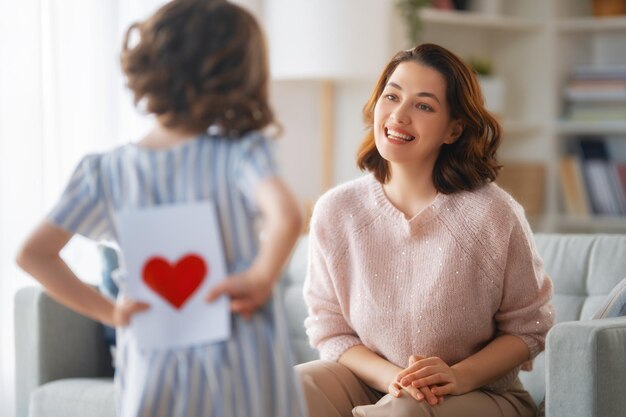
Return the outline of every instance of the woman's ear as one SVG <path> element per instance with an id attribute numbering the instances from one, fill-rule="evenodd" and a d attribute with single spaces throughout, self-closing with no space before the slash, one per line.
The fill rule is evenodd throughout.
<path id="1" fill-rule="evenodd" d="M 450 144 L 451 144 L 455 142 L 461 135 L 463 133 L 464 127 L 463 123 L 459 120 L 453 120 L 450 125 L 449 130 L 449 132 L 446 139 L 443 143 Z"/>

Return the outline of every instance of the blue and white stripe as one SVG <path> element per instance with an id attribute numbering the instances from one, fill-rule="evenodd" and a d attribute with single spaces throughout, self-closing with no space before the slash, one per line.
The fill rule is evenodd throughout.
<path id="1" fill-rule="evenodd" d="M 95 240 L 117 240 L 115 213 L 126 207 L 147 207 L 168 204 L 213 200 L 216 204 L 228 270 L 230 274 L 242 271 L 251 263 L 259 248 L 254 221 L 258 210 L 254 198 L 255 189 L 262 180 L 277 174 L 270 144 L 262 134 L 252 133 L 239 140 L 218 136 L 202 136 L 170 149 L 150 150 L 129 144 L 104 154 L 87 156 L 80 162 L 60 200 L 49 215 L 50 221 L 71 232 L 84 235 Z M 116 382 L 119 394 L 119 416 L 124 417 L 189 417 L 204 416 L 227 417 L 299 417 L 305 415 L 299 387 L 294 376 L 283 310 L 279 297 L 275 297 L 249 320 L 233 316 L 232 338 L 227 342 L 186 348 L 173 351 L 140 351 L 132 339 L 118 330 Z"/>

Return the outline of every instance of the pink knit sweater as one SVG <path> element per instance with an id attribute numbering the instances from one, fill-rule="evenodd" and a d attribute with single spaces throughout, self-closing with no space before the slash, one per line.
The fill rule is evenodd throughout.
<path id="1" fill-rule="evenodd" d="M 316 205 L 311 223 L 309 265 L 304 293 L 310 312 L 305 324 L 311 345 L 319 350 L 323 359 L 336 361 L 349 347 L 362 344 L 398 366 L 407 367 L 409 355 L 439 356 L 450 366 L 477 352 L 500 334 L 515 334 L 527 343 L 532 359 L 544 348 L 545 336 L 555 320 L 551 303 L 552 283 L 545 273 L 522 208 L 511 196 L 493 183 L 472 192 L 460 192 L 449 195 L 439 194 L 430 206 L 409 220 L 389 202 L 381 185 L 371 174 L 335 188 L 324 195 Z M 519 367 L 488 387 L 497 391 L 505 389 L 516 379 Z"/>

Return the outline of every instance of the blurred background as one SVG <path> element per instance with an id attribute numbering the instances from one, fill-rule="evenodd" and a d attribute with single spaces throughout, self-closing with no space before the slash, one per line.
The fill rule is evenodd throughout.
<path id="1" fill-rule="evenodd" d="M 500 159 L 504 167 L 497 181 L 523 204 L 535 232 L 626 232 L 626 0 L 236 0 L 255 14 L 265 28 L 270 50 L 272 78 L 272 102 L 284 130 L 276 145 L 282 172 L 307 211 L 326 189 L 361 175 L 355 165 L 355 153 L 363 135 L 361 111 L 381 70 L 395 52 L 422 42 L 436 42 L 452 50 L 472 65 L 480 77 L 488 109 L 499 118 L 505 130 Z M 130 23 L 151 14 L 164 0 L 0 0 L 0 416 L 12 416 L 14 391 L 13 348 L 13 295 L 17 289 L 34 282 L 18 271 L 13 262 L 18 245 L 54 203 L 77 162 L 86 153 L 103 151 L 140 137 L 150 127 L 150 119 L 134 109 L 117 63 L 123 33 Z M 94 283 L 100 279 L 99 262 L 94 245 L 76 238 L 63 255 L 83 279 Z"/>

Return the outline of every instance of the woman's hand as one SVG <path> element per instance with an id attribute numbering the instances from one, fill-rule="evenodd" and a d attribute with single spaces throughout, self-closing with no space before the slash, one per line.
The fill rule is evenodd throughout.
<path id="1" fill-rule="evenodd" d="M 131 300 L 125 297 L 122 297 L 115 303 L 112 314 L 112 325 L 115 327 L 125 327 L 129 325 L 131 317 L 135 314 L 146 311 L 150 308 L 149 304 L 142 302 Z"/>
<path id="2" fill-rule="evenodd" d="M 412 387 L 420 389 L 426 387 L 430 387 L 430 391 L 440 399 L 445 395 L 458 395 L 463 393 L 460 387 L 456 371 L 438 357 L 418 357 L 410 366 L 398 374 L 398 380 L 401 387 Z"/>
<path id="3" fill-rule="evenodd" d="M 212 288 L 206 298 L 207 301 L 212 302 L 221 296 L 226 295 L 230 297 L 230 307 L 232 312 L 241 315 L 248 320 L 256 310 L 263 306 L 271 295 L 273 286 L 273 281 L 260 276 L 250 269 L 241 273 L 227 277 L 224 281 Z"/>
<path id="4" fill-rule="evenodd" d="M 416 400 L 421 401 L 425 399 L 429 404 L 433 405 L 441 404 L 444 400 L 443 395 L 435 395 L 430 386 L 423 386 L 419 387 L 408 384 L 405 386 L 401 384 L 401 375 L 405 375 L 407 371 L 418 361 L 426 358 L 416 355 L 412 355 L 409 359 L 409 367 L 398 374 L 395 379 L 389 386 L 388 392 L 395 397 L 400 397 L 403 390 Z"/>

